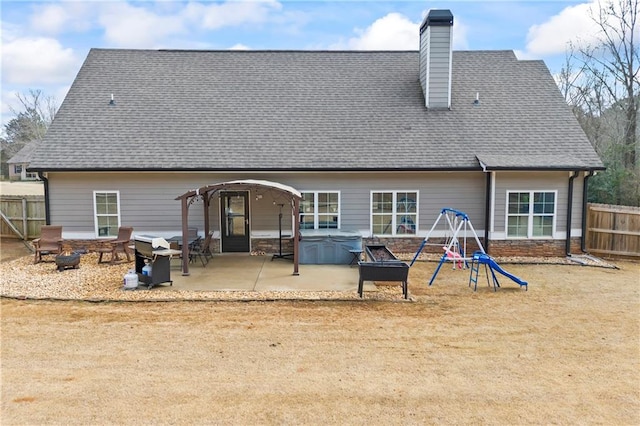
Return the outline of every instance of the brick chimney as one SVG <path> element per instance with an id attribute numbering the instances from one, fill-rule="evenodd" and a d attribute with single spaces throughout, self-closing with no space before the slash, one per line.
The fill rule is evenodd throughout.
<path id="1" fill-rule="evenodd" d="M 420 81 L 425 99 L 425 104 L 428 109 L 451 109 L 451 79 L 452 57 L 452 37 L 453 15 L 449 9 L 432 9 L 428 13 L 420 28 Z"/>

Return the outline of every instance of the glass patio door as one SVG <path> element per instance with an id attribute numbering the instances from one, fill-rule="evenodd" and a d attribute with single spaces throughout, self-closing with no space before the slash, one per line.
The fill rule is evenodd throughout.
<path id="1" fill-rule="evenodd" d="M 222 252 L 249 252 L 250 247 L 249 240 L 249 223 L 248 192 L 223 192 L 221 195 L 221 214 L 222 222 L 221 226 L 222 236 Z"/>

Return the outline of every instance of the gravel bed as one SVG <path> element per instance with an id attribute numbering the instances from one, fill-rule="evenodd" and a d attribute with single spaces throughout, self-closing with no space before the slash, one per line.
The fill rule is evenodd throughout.
<path id="1" fill-rule="evenodd" d="M 320 291 L 198 291 L 176 290 L 159 292 L 151 290 L 123 290 L 123 277 L 133 266 L 132 262 L 112 265 L 97 263 L 98 255 L 93 253 L 82 255 L 79 268 L 58 272 L 54 262 L 45 262 L 33 264 L 33 256 L 26 256 L 10 261 L 0 263 L 0 275 L 2 279 L 0 286 L 0 296 L 8 298 L 31 299 L 103 301 L 193 301 L 197 300 L 212 301 L 262 301 L 285 300 L 324 300 L 347 301 L 362 300 L 403 301 L 397 290 L 396 286 L 378 285 L 376 292 L 365 292 L 361 299 L 356 292 Z M 595 258 L 585 257 L 581 263 L 564 258 L 509 257 L 496 259 L 498 263 L 509 264 L 557 264 L 591 266 L 615 268 L 616 266 Z M 423 262 L 439 262 L 440 256 L 422 253 L 416 261 Z M 408 262 L 413 259 L 414 253 L 398 253 L 397 258 Z M 409 301 L 416 301 L 411 296 Z"/>
<path id="2" fill-rule="evenodd" d="M 28 299 L 105 301 L 186 301 L 190 300 L 223 301 L 319 300 L 372 300 L 401 301 L 397 288 L 380 287 L 376 292 L 366 292 L 361 299 L 356 292 L 306 291 L 198 291 L 175 290 L 160 292 L 146 289 L 136 290 L 123 290 L 123 276 L 133 267 L 133 262 L 114 264 L 97 264 L 98 255 L 93 253 L 82 255 L 79 268 L 58 272 L 54 262 L 43 262 L 33 265 L 33 256 L 27 256 L 6 262 L 0 263 L 0 275 L 2 279 L 0 286 L 0 296 L 9 298 Z"/>

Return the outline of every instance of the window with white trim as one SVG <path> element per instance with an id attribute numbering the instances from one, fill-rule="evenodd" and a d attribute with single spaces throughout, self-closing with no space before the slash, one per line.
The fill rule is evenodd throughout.
<path id="1" fill-rule="evenodd" d="M 555 226 L 556 203 L 557 197 L 556 191 L 517 191 L 512 192 L 507 192 L 507 237 L 512 238 L 530 238 L 553 237 Z"/>
<path id="2" fill-rule="evenodd" d="M 109 237 L 113 237 L 118 235 L 118 229 L 120 225 L 120 216 L 119 195 L 119 191 L 93 191 L 94 205 L 94 215 L 95 231 L 98 238 Z"/>
<path id="3" fill-rule="evenodd" d="M 300 205 L 300 229 L 335 229 L 339 228 L 340 220 L 340 199 L 339 192 L 327 192 L 315 191 L 313 192 L 301 192 L 302 198 Z"/>
<path id="4" fill-rule="evenodd" d="M 418 205 L 418 191 L 394 191 L 380 192 L 376 191 L 371 193 L 371 230 L 374 235 L 415 235 L 417 231 Z"/>

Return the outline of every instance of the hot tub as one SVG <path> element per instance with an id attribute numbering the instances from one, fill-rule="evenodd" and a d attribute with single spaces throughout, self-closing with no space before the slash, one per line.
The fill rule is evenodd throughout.
<path id="1" fill-rule="evenodd" d="M 300 240 L 299 247 L 300 253 L 299 264 L 350 264 L 353 259 L 353 255 L 349 250 L 362 250 L 362 237 L 360 233 L 356 231 L 350 231 L 335 229 L 305 229 L 300 231 Z"/>

